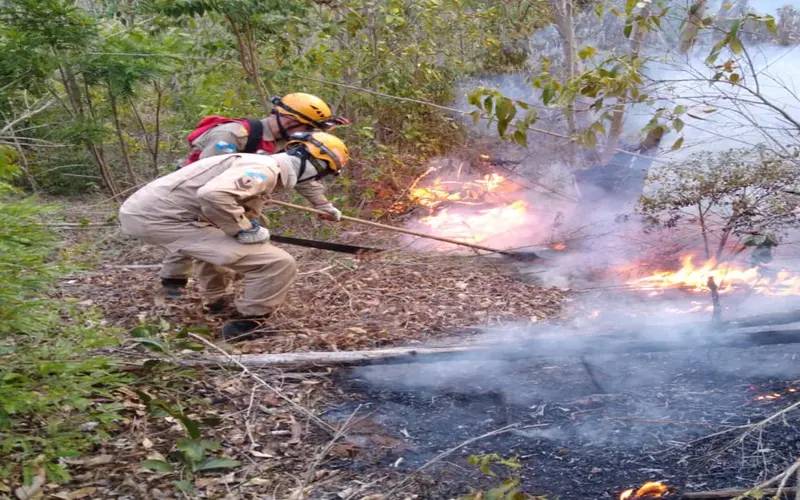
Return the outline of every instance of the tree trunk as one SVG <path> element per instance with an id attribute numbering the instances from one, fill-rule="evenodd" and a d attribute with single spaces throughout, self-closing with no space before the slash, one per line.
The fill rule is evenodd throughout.
<path id="1" fill-rule="evenodd" d="M 571 0 L 551 0 L 551 4 L 555 17 L 555 21 L 558 31 L 561 36 L 563 43 L 563 47 L 566 81 L 571 82 L 575 77 L 579 70 L 578 65 L 577 51 L 574 27 L 574 7 Z M 565 106 L 564 113 L 568 131 L 570 137 L 575 137 L 577 130 L 575 107 L 574 100 Z M 577 151 L 575 142 L 571 140 L 568 147 L 569 151 L 570 159 L 574 160 Z"/>
<path id="2" fill-rule="evenodd" d="M 118 106 L 116 96 L 109 83 L 107 86 L 107 94 L 109 98 L 109 102 L 112 113 L 112 117 L 122 156 L 123 164 L 128 175 L 131 185 L 136 185 L 138 181 L 137 180 L 131 164 L 130 158 L 119 118 L 118 113 Z"/>
<path id="3" fill-rule="evenodd" d="M 163 90 L 158 82 L 154 81 L 153 83 L 156 94 L 155 125 L 153 140 L 152 163 L 153 176 L 158 177 L 159 173 L 158 166 L 160 148 L 161 128 L 161 114 Z"/>
<path id="4" fill-rule="evenodd" d="M 120 191 L 117 185 L 112 172 L 105 158 L 103 149 L 101 144 L 97 144 L 86 138 L 87 147 L 95 160 L 102 178 L 114 200 L 119 202 L 120 198 Z M 86 103 L 86 108 L 92 120 L 96 122 L 97 118 L 95 112 L 88 83 L 84 79 L 84 96 Z"/>
<path id="5" fill-rule="evenodd" d="M 703 23 L 703 19 L 706 11 L 707 4 L 707 0 L 696 0 L 689 10 L 681 36 L 679 44 L 679 49 L 681 53 L 686 54 L 695 43 L 699 30 Z"/>
<path id="6" fill-rule="evenodd" d="M 259 74 L 258 56 L 255 38 L 252 27 L 249 23 L 226 16 L 226 18 L 237 41 L 237 46 L 240 63 L 246 75 L 256 90 L 262 105 L 266 113 L 270 112 L 272 108 L 267 92 L 274 92 L 271 86 L 265 89 L 265 85 Z"/>
<path id="7" fill-rule="evenodd" d="M 613 108 L 611 121 L 604 150 L 601 160 L 604 165 L 610 160 L 615 153 L 624 129 L 624 123 L 626 108 L 628 101 L 628 96 L 626 92 L 625 94 L 617 97 L 617 101 Z M 635 23 L 631 37 L 631 60 L 635 61 L 639 56 L 644 39 L 647 31 L 639 23 Z M 650 7 L 646 6 L 641 11 L 639 15 L 645 17 L 650 16 Z"/>
<path id="8" fill-rule="evenodd" d="M 700 202 L 699 201 L 697 206 L 698 210 L 699 221 L 701 228 L 701 233 L 703 240 L 706 259 L 707 260 L 711 258 L 707 229 L 705 222 L 705 214 L 703 210 Z"/>
<path id="9" fill-rule="evenodd" d="M 80 120 L 85 119 L 86 115 L 86 111 L 84 108 L 84 99 L 90 115 L 93 119 L 94 117 L 88 86 L 84 80 L 85 95 L 84 96 L 75 76 L 71 69 L 63 66 L 59 66 L 59 72 L 62 80 L 62 84 L 67 95 L 73 118 Z M 107 189 L 114 199 L 117 200 L 119 195 L 119 191 L 102 154 L 102 150 L 89 138 L 84 138 L 82 142 L 93 159 L 95 163 Z M 54 50 L 54 56 L 59 57 L 58 53 Z"/>

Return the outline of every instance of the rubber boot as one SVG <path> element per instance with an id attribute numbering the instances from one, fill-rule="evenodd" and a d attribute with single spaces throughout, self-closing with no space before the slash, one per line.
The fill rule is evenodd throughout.
<path id="1" fill-rule="evenodd" d="M 211 315 L 220 315 L 225 313 L 229 309 L 233 302 L 227 297 L 223 297 L 211 303 L 204 304 L 203 308 L 204 312 Z"/>
<path id="2" fill-rule="evenodd" d="M 227 321 L 223 326 L 221 334 L 224 340 L 231 342 L 246 340 L 252 340 L 267 334 L 261 330 L 264 328 L 264 321 L 268 318 L 264 316 L 256 317 L 242 317 Z"/>
<path id="3" fill-rule="evenodd" d="M 161 281 L 163 291 L 166 298 L 175 299 L 181 298 L 188 283 L 188 278 L 162 278 Z"/>

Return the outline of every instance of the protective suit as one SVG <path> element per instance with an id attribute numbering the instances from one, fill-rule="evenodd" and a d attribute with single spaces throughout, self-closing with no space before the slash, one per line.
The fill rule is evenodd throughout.
<path id="1" fill-rule="evenodd" d="M 192 144 L 193 148 L 201 150 L 200 160 L 224 154 L 224 149 L 215 147 L 220 143 L 233 144 L 237 150 L 243 150 L 248 138 L 248 131 L 240 122 L 230 122 L 213 127 L 195 140 Z M 192 270 L 192 258 L 179 253 L 169 252 L 163 261 L 159 276 L 164 280 L 176 280 L 185 282 Z M 331 202 L 326 198 L 324 185 L 318 181 L 310 181 L 296 185 L 296 191 L 304 197 L 316 208 L 322 210 L 329 210 L 332 206 Z M 281 149 L 285 146 L 285 142 L 275 140 L 265 122 L 263 133 L 263 140 L 274 143 L 276 149 Z M 200 162 L 194 162 L 180 169 L 194 169 Z"/>
<path id="2" fill-rule="evenodd" d="M 271 314 L 284 300 L 297 272 L 294 257 L 266 241 L 255 244 L 243 244 L 236 238 L 238 234 L 251 230 L 266 201 L 274 191 L 294 188 L 298 158 L 284 154 L 270 156 L 255 154 L 237 153 L 206 158 L 146 185 L 131 196 L 121 207 L 119 217 L 123 232 L 151 244 L 162 246 L 174 255 L 199 261 L 198 278 L 204 303 L 216 302 L 225 295 L 228 284 L 223 267 L 244 275 L 242 294 L 234 302 L 241 316 L 263 316 Z"/>

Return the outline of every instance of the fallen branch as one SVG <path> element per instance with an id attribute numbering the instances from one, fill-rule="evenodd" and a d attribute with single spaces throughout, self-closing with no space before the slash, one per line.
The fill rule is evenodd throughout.
<path id="1" fill-rule="evenodd" d="M 683 500 L 728 499 L 736 498 L 747 494 L 751 492 L 757 492 L 766 495 L 774 495 L 778 493 L 779 488 L 755 489 L 742 489 L 731 488 L 727 489 L 713 490 L 701 492 L 693 492 L 683 493 L 679 498 Z M 796 493 L 798 488 L 792 487 L 783 489 L 783 493 Z M 762 496 L 755 496 L 751 498 L 766 498 Z M 745 499 L 750 497 L 744 496 Z"/>
<path id="2" fill-rule="evenodd" d="M 210 342 L 203 337 L 193 333 L 188 333 L 189 336 L 209 347 L 221 353 L 225 360 L 234 364 L 240 368 L 244 373 L 248 375 L 261 385 L 268 389 L 281 399 L 288 403 L 293 408 L 309 418 L 322 429 L 332 435 L 336 434 L 337 430 L 321 419 L 308 409 L 292 400 L 281 391 L 265 381 L 259 376 L 251 371 L 248 367 L 236 360 L 236 358 L 218 346 Z"/>
<path id="3" fill-rule="evenodd" d="M 754 346 L 800 343 L 800 330 L 775 330 L 735 332 L 722 330 L 711 336 L 702 331 L 675 333 L 670 337 L 661 337 L 656 330 L 644 336 L 637 332 L 618 332 L 613 335 L 577 336 L 553 336 L 505 341 L 494 340 L 466 345 L 431 348 L 403 347 L 356 351 L 317 351 L 268 354 L 249 354 L 234 356 L 235 362 L 244 366 L 259 367 L 389 364 L 445 361 L 449 358 L 475 356 L 484 359 L 508 360 L 538 358 L 578 357 L 593 354 L 657 352 L 735 347 L 744 348 Z M 195 364 L 214 363 L 226 364 L 229 360 L 225 356 L 186 361 Z"/>
<path id="4" fill-rule="evenodd" d="M 336 351 L 332 352 L 322 351 L 297 352 L 268 354 L 251 354 L 199 360 L 223 364 L 231 362 L 239 366 L 263 367 L 300 366 L 327 365 L 352 365 L 367 364 L 373 361 L 379 361 L 384 363 L 397 362 L 413 362 L 425 357 L 476 351 L 474 346 L 458 346 L 457 347 L 435 348 L 393 348 L 357 351 Z"/>

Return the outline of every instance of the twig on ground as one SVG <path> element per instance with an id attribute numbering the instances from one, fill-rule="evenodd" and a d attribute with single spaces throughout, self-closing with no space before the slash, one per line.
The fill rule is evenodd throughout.
<path id="1" fill-rule="evenodd" d="M 781 498 L 781 497 L 786 489 L 786 486 L 790 477 L 794 476 L 796 472 L 800 471 L 800 459 L 794 462 L 784 473 L 783 477 L 778 487 L 777 491 L 775 495 L 776 498 Z"/>
<path id="2" fill-rule="evenodd" d="M 264 380 L 240 362 L 233 356 L 223 349 L 209 341 L 203 337 L 193 333 L 187 334 L 193 338 L 221 353 L 225 358 L 236 365 L 246 374 L 263 386 L 271 391 L 277 396 L 288 403 L 293 408 L 307 417 L 322 429 L 330 434 L 335 434 L 337 430 L 318 417 L 308 409 L 292 400 L 281 391 Z"/>
<path id="3" fill-rule="evenodd" d="M 742 489 L 728 488 L 730 489 L 713 490 L 701 492 L 691 492 L 683 493 L 679 498 L 683 500 L 730 499 L 738 498 L 749 493 L 756 490 L 765 495 L 776 495 L 772 497 L 776 499 L 780 498 L 777 494 L 778 488 L 770 488 L 757 490 L 756 488 L 750 489 Z M 784 490 L 785 493 L 797 493 L 800 489 L 792 487 Z"/>
<path id="4" fill-rule="evenodd" d="M 491 431 L 479 436 L 471 438 L 450 449 L 443 451 L 421 466 L 416 469 L 386 493 L 386 498 L 389 498 L 404 486 L 410 480 L 425 469 L 462 448 L 480 440 L 508 432 L 519 427 L 520 423 L 516 422 L 495 430 Z"/>
<path id="5" fill-rule="evenodd" d="M 354 418 L 363 405 L 359 405 L 350 415 L 345 422 L 341 425 L 328 443 L 315 455 L 314 459 L 307 469 L 305 476 L 298 490 L 303 493 L 313 479 L 314 474 L 318 466 L 327 455 L 335 444 L 343 437 L 346 435 Z"/>

